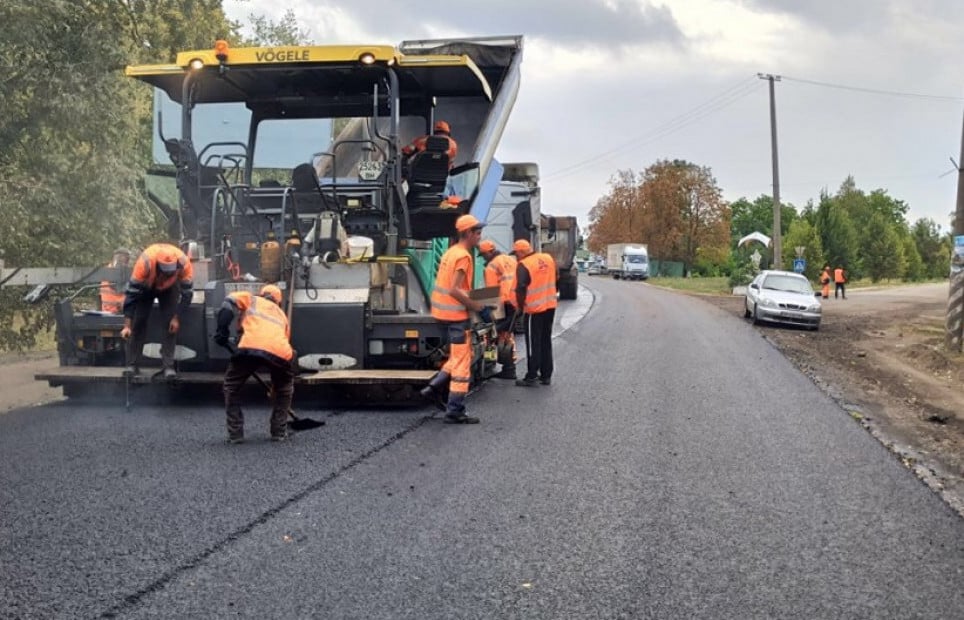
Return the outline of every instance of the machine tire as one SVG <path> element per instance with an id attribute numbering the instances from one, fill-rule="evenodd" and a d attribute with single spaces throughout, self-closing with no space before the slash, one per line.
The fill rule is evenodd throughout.
<path id="1" fill-rule="evenodd" d="M 761 321 L 758 315 L 757 309 L 757 305 L 755 304 L 754 303 L 754 308 L 752 314 L 753 325 L 758 325 L 762 322 Z"/>
<path id="2" fill-rule="evenodd" d="M 576 279 L 565 279 L 558 282 L 558 287 L 560 299 L 569 300 L 575 300 L 577 297 L 578 287 Z"/>
<path id="3" fill-rule="evenodd" d="M 745 299 L 744 306 L 744 318 L 749 318 L 753 315 L 752 314 L 750 310 Z"/>

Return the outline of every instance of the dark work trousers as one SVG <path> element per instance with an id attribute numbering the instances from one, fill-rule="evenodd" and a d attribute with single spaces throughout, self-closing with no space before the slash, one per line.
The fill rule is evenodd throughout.
<path id="1" fill-rule="evenodd" d="M 837 282 L 835 289 L 835 298 L 838 298 L 838 293 L 840 297 L 846 299 L 845 291 L 845 287 L 843 282 Z"/>
<path id="2" fill-rule="evenodd" d="M 525 380 L 534 381 L 538 378 L 550 380 L 553 372 L 552 333 L 555 311 L 554 308 L 538 313 L 525 315 L 525 337 L 527 353 L 527 369 Z"/>
<path id="3" fill-rule="evenodd" d="M 294 372 L 292 365 L 275 363 L 256 355 L 239 354 L 232 357 L 227 368 L 223 383 L 226 410 L 227 428 L 230 439 L 243 437 L 244 424 L 240 394 L 245 381 L 260 368 L 265 367 L 270 371 L 273 400 L 273 406 L 270 422 L 270 432 L 273 437 L 285 436 L 287 429 L 286 423 L 293 396 Z"/>
<path id="4" fill-rule="evenodd" d="M 175 285 L 161 292 L 150 291 L 138 300 L 134 308 L 131 329 L 131 336 L 126 354 L 128 365 L 140 366 L 147 334 L 148 323 L 153 307 L 154 299 L 158 300 L 163 335 L 161 345 L 162 368 L 174 368 L 174 357 L 177 335 L 168 333 L 168 325 L 175 314 L 180 297 L 180 287 Z"/>

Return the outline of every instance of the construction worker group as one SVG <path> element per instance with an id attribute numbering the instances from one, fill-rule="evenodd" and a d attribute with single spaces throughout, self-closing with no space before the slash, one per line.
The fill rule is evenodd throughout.
<path id="1" fill-rule="evenodd" d="M 445 326 L 450 351 L 446 361 L 421 392 L 423 396 L 436 402 L 445 411 L 444 422 L 455 424 L 476 424 L 480 418 L 467 414 L 465 400 L 471 384 L 473 312 L 484 323 L 494 324 L 502 368 L 495 378 L 513 380 L 517 386 L 528 387 L 551 384 L 553 365 L 551 334 L 556 305 L 557 268 L 551 255 L 534 251 L 528 239 L 515 240 L 511 254 L 501 254 L 492 240 L 482 240 L 483 223 L 470 214 L 459 216 L 455 224 L 456 240 L 441 258 L 431 295 L 431 315 Z M 276 285 L 266 284 L 257 295 L 247 292 L 229 293 L 218 314 L 214 342 L 232 352 L 223 383 L 228 441 L 237 444 L 244 440 L 244 421 L 239 394 L 245 381 L 262 367 L 270 372 L 273 404 L 269 427 L 273 441 L 287 438 L 287 419 L 292 402 L 296 357 L 290 343 L 290 318 L 282 308 L 283 293 Z M 135 261 L 122 303 L 109 282 L 101 283 L 102 308 L 107 311 L 123 311 L 124 325 L 120 335 L 127 341 L 125 377 L 138 376 L 148 323 L 156 299 L 165 327 L 160 350 L 163 378 L 176 379 L 174 360 L 180 318 L 191 302 L 193 291 L 193 270 L 190 258 L 173 244 L 159 243 L 147 247 Z M 504 317 L 494 321 L 493 308 L 469 297 L 475 280 L 474 268 L 476 248 L 485 261 L 484 278 L 486 286 L 498 287 Z M 514 327 L 522 317 L 528 361 L 525 376 L 517 378 Z M 234 322 L 240 337 L 236 348 L 232 347 L 228 332 Z M 119 251 L 110 266 L 120 266 L 125 256 Z"/>
<path id="2" fill-rule="evenodd" d="M 471 214 L 459 216 L 455 225 L 457 240 L 445 253 L 440 262 L 431 298 L 432 316 L 447 326 L 450 353 L 447 361 L 421 392 L 424 397 L 441 402 L 444 398 L 445 422 L 455 424 L 476 424 L 480 419 L 466 413 L 465 400 L 471 381 L 471 313 L 475 311 L 484 323 L 493 323 L 492 309 L 468 296 L 474 281 L 472 249 L 478 248 L 486 262 L 485 279 L 486 286 L 498 286 L 506 317 L 496 323 L 498 346 L 507 351 L 498 378 L 515 380 L 516 385 L 526 387 L 550 385 L 553 367 L 551 333 L 557 300 L 556 291 L 557 271 L 554 259 L 548 254 L 534 252 L 529 241 L 522 239 L 513 242 L 513 256 L 500 254 L 491 240 L 481 241 L 484 224 Z M 517 316 L 524 316 L 528 362 L 525 377 L 516 380 L 514 329 Z"/>

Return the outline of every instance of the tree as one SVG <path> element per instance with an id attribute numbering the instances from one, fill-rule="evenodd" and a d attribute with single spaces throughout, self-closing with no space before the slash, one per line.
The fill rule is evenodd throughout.
<path id="1" fill-rule="evenodd" d="M 835 266 L 842 265 L 850 272 L 851 279 L 857 279 L 861 272 L 857 251 L 858 241 L 858 235 L 850 218 L 846 211 L 837 204 L 833 197 L 822 191 L 814 218 L 824 252 L 824 259 Z"/>
<path id="2" fill-rule="evenodd" d="M 912 281 L 919 281 L 925 279 L 926 275 L 926 269 L 914 239 L 910 234 L 904 234 L 900 236 L 906 263 L 906 269 L 903 275 L 904 279 Z"/>
<path id="3" fill-rule="evenodd" d="M 793 259 L 797 257 L 795 250 L 796 246 L 805 248 L 803 257 L 806 261 L 805 275 L 812 281 L 817 281 L 824 263 L 824 253 L 820 237 L 817 230 L 804 218 L 798 218 L 791 226 L 783 241 L 783 263 L 791 266 Z"/>
<path id="4" fill-rule="evenodd" d="M 599 199 L 589 214 L 590 223 L 587 243 L 591 252 L 604 255 L 607 245 L 613 243 L 640 243 L 646 239 L 642 226 L 642 207 L 639 201 L 639 191 L 640 179 L 636 173 L 631 170 L 620 170 L 609 180 L 610 192 Z"/>
<path id="5" fill-rule="evenodd" d="M 929 279 L 946 277 L 949 272 L 949 254 L 944 247 L 945 245 L 939 225 L 930 218 L 921 218 L 916 221 L 911 228 L 910 233 L 923 263 L 924 271 L 924 277 Z"/>
<path id="6" fill-rule="evenodd" d="M 0 253 L 10 266 L 94 265 L 105 261 L 118 245 L 138 246 L 158 238 L 164 224 L 143 195 L 143 172 L 149 160 L 151 137 L 151 88 L 123 76 L 122 68 L 129 63 L 171 61 L 176 50 L 211 46 L 217 37 L 230 35 L 233 25 L 224 17 L 219 0 L 86 0 L 47 2 L 10 0 L 0 3 L 0 63 L 5 69 L 0 81 L 0 194 Z M 0 324 L 11 325 L 17 312 L 17 323 L 33 320 L 10 292 L 0 304 Z M 24 341 L 0 336 L 0 347 L 29 342 L 30 324 Z"/>
<path id="7" fill-rule="evenodd" d="M 867 224 L 866 231 L 867 240 L 863 248 L 863 265 L 866 272 L 874 283 L 886 278 L 899 278 L 906 268 L 903 243 L 893 223 L 888 222 L 886 216 L 880 213 L 874 213 Z"/>
<path id="8" fill-rule="evenodd" d="M 253 32 L 253 36 L 243 42 L 247 45 L 270 46 L 292 46 L 305 45 L 309 40 L 309 32 L 298 27 L 299 22 L 293 10 L 288 9 L 282 17 L 276 22 L 262 15 L 249 15 L 250 26 Z"/>

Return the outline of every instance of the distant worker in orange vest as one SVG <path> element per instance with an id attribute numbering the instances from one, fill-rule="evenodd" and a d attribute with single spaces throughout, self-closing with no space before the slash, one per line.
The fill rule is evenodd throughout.
<path id="1" fill-rule="evenodd" d="M 826 264 L 820 277 L 820 282 L 822 286 L 821 294 L 823 299 L 828 299 L 829 297 L 831 277 L 830 265 Z"/>
<path id="2" fill-rule="evenodd" d="M 161 346 L 162 370 L 165 379 L 175 378 L 174 359 L 176 336 L 180 327 L 179 317 L 186 312 L 190 305 L 193 292 L 193 268 L 189 257 L 176 246 L 165 243 L 157 243 L 146 248 L 135 262 L 130 280 L 127 286 L 123 308 L 125 323 L 120 335 L 128 340 L 127 365 L 124 371 L 125 377 L 138 374 L 148 322 L 155 301 L 157 299 L 163 322 L 167 325 Z"/>
<path id="3" fill-rule="evenodd" d="M 516 385 L 526 387 L 535 387 L 537 379 L 542 385 L 550 385 L 554 368 L 551 336 L 557 302 L 557 266 L 551 255 L 541 252 L 535 253 L 527 239 L 516 240 L 513 246 L 518 262 L 516 282 L 517 306 L 525 312 L 525 336 L 527 352 L 527 371 L 525 377 L 516 381 Z"/>
<path id="4" fill-rule="evenodd" d="M 445 408 L 445 422 L 456 424 L 476 424 L 480 419 L 466 414 L 464 401 L 469 389 L 471 378 L 472 344 L 470 330 L 470 311 L 478 312 L 484 322 L 492 322 L 491 309 L 468 296 L 474 282 L 473 271 L 474 259 L 472 250 L 478 246 L 484 224 L 472 215 L 461 215 L 455 223 L 458 240 L 442 255 L 431 297 L 431 313 L 434 318 L 446 325 L 450 348 L 449 357 L 441 369 L 421 391 L 422 396 L 429 399 L 441 399 L 447 383 L 449 392 Z"/>
<path id="5" fill-rule="evenodd" d="M 479 246 L 480 253 L 486 262 L 484 273 L 485 287 L 499 286 L 500 290 L 500 297 L 504 307 L 505 317 L 496 324 L 498 349 L 507 351 L 500 371 L 495 378 L 516 380 L 516 350 L 513 329 L 516 313 L 515 277 L 517 269 L 517 260 L 512 256 L 499 252 L 492 240 L 483 240 Z"/>
<path id="6" fill-rule="evenodd" d="M 846 299 L 845 290 L 845 284 L 847 281 L 845 270 L 839 263 L 838 266 L 834 271 L 835 293 L 835 300 L 839 295 L 844 299 Z"/>
<path id="7" fill-rule="evenodd" d="M 293 360 L 294 352 L 290 344 L 290 325 L 282 307 L 282 292 L 276 285 L 264 285 L 257 296 L 246 291 L 230 293 L 223 303 L 217 317 L 217 329 L 214 339 L 217 344 L 232 351 L 233 355 L 224 377 L 223 389 L 225 401 L 228 441 L 234 445 L 244 441 L 244 422 L 240 394 L 245 381 L 260 368 L 267 367 L 271 377 L 273 406 L 270 421 L 271 441 L 283 441 L 288 438 L 287 419 L 293 397 L 294 375 Z M 229 328 L 236 318 L 240 337 L 236 350 L 229 347 Z"/>
<path id="8" fill-rule="evenodd" d="M 116 314 L 122 313 L 125 296 L 125 292 L 117 290 L 114 286 L 114 282 L 103 280 L 100 285 L 100 291 L 101 311 Z M 111 261 L 107 266 L 109 268 L 125 268 L 129 267 L 130 259 L 130 251 L 125 248 L 119 248 L 114 251 Z"/>
<path id="9" fill-rule="evenodd" d="M 458 150 L 457 142 L 451 137 L 449 124 L 443 120 L 435 122 L 432 135 L 447 138 L 449 143 L 449 147 L 447 153 L 449 160 L 449 168 L 453 168 Z M 417 153 L 425 150 L 428 136 L 421 136 L 407 146 L 403 147 L 402 152 L 405 157 L 409 158 L 413 156 Z"/>

